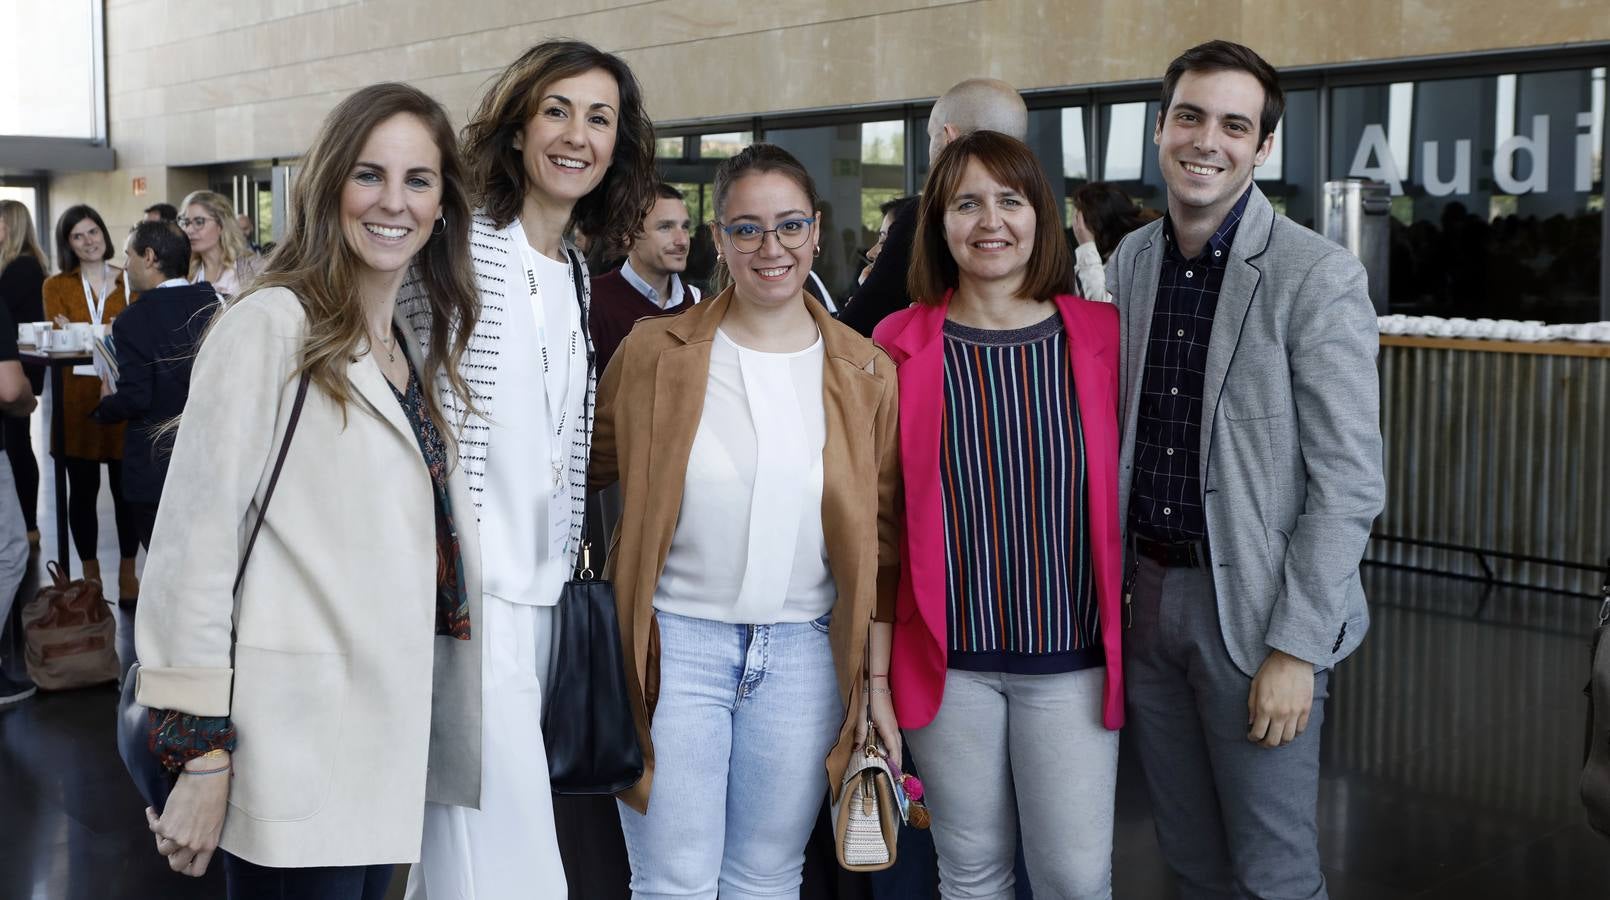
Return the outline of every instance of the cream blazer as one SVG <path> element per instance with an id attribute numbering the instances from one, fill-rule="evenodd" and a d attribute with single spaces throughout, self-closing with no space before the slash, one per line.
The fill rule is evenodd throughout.
<path id="1" fill-rule="evenodd" d="M 419 859 L 424 801 L 478 807 L 480 794 L 481 594 L 476 518 L 460 472 L 451 475 L 450 494 L 468 581 L 472 640 L 434 636 L 436 557 L 432 486 L 415 435 L 378 366 L 367 353 L 348 372 L 355 396 L 345 412 L 312 385 L 238 598 L 231 586 L 283 437 L 298 385 L 294 368 L 306 326 L 301 304 L 287 288 L 254 293 L 222 312 L 200 350 L 159 507 L 136 620 L 136 649 L 143 664 L 136 693 L 141 704 L 204 716 L 231 716 L 239 738 L 221 846 L 252 863 L 278 867 L 345 866 L 410 862 Z M 418 345 L 403 341 L 417 363 Z"/>

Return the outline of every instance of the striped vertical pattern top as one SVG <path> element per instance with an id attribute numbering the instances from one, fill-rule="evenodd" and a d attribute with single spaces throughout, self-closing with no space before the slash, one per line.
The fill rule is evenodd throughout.
<path id="1" fill-rule="evenodd" d="M 945 321 L 944 417 L 941 449 L 950 668 L 1034 675 L 1065 672 L 1104 664 L 1092 574 L 1084 446 L 1067 337 L 1060 316 L 1055 315 L 1024 329 L 992 332 Z"/>

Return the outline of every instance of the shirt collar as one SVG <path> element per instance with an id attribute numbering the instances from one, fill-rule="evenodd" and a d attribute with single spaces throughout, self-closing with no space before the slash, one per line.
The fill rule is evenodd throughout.
<path id="1" fill-rule="evenodd" d="M 1206 256 L 1209 250 L 1213 251 L 1213 261 L 1222 262 L 1228 257 L 1239 224 L 1245 213 L 1253 189 L 1250 184 L 1208 240 L 1198 258 Z M 1165 214 L 1164 235 L 1168 250 L 1176 255 L 1180 255 L 1173 228 L 1171 215 Z"/>
<path id="2" fill-rule="evenodd" d="M 183 277 L 169 278 L 152 289 L 157 290 L 176 287 L 183 287 L 187 286 L 191 283 L 188 278 Z"/>
<path id="3" fill-rule="evenodd" d="M 665 298 L 659 297 L 658 292 L 632 268 L 629 259 L 622 263 L 621 271 L 623 278 L 635 289 L 652 303 L 664 310 L 681 301 L 684 291 L 679 275 L 674 272 L 670 274 L 669 289 L 669 296 Z"/>

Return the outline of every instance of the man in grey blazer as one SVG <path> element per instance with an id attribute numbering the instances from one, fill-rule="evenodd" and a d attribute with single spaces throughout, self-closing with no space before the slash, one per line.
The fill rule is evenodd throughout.
<path id="1" fill-rule="evenodd" d="M 1363 267 L 1349 252 L 1276 213 L 1252 180 L 1270 151 L 1284 103 L 1275 72 L 1256 52 L 1218 40 L 1191 49 L 1168 66 L 1154 140 L 1168 190 L 1168 215 L 1126 237 L 1107 268 L 1107 283 L 1120 309 L 1125 356 L 1121 382 L 1122 449 L 1119 505 L 1128 538 L 1125 670 L 1129 729 L 1147 777 L 1159 841 L 1184 897 L 1324 898 L 1316 825 L 1320 733 L 1329 670 L 1358 646 L 1369 624 L 1358 566 L 1384 497 L 1376 367 L 1377 331 Z"/>

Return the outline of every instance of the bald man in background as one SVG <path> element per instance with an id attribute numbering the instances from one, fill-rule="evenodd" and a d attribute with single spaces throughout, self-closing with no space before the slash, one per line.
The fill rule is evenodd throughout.
<path id="1" fill-rule="evenodd" d="M 1020 95 L 1009 83 L 994 79 L 974 78 L 962 81 L 947 90 L 934 105 L 928 119 L 930 167 L 943 148 L 958 137 L 979 130 L 995 131 L 1026 141 L 1029 114 Z M 907 295 L 906 280 L 918 216 L 918 204 L 907 204 L 893 219 L 881 251 L 867 277 L 843 303 L 839 319 L 867 337 L 884 317 L 909 305 L 912 299 Z"/>

